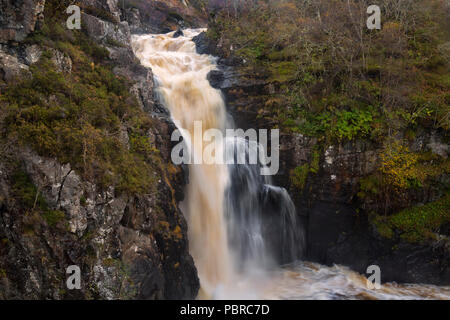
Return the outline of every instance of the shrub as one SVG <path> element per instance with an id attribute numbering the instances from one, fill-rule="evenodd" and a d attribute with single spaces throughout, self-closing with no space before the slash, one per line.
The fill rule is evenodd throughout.
<path id="1" fill-rule="evenodd" d="M 396 231 L 399 234 L 401 238 L 409 242 L 418 243 L 436 238 L 435 234 L 439 232 L 440 227 L 450 223 L 450 194 L 448 193 L 439 200 L 425 205 L 406 209 L 396 214 L 389 217 L 385 217 L 377 216 L 374 221 L 377 228 L 381 235 L 391 239 Z"/>
<path id="2" fill-rule="evenodd" d="M 358 17 L 366 17 L 367 2 L 354 0 L 348 1 L 283 1 L 275 0 L 246 2 L 242 9 L 236 14 L 226 11 L 214 15 L 210 22 L 209 36 L 221 42 L 224 55 L 237 55 L 247 62 L 241 67 L 243 73 L 265 78 L 270 82 L 280 82 L 266 99 L 277 103 L 268 103 L 260 113 L 263 118 L 287 131 L 294 131 L 335 142 L 360 138 L 368 138 L 378 141 L 394 131 L 402 132 L 412 127 L 439 128 L 448 129 L 449 125 L 449 68 L 446 47 L 450 25 L 445 13 L 445 4 L 441 1 L 408 1 L 394 4 L 393 0 L 380 3 L 385 13 L 382 30 L 369 32 Z"/>
<path id="3" fill-rule="evenodd" d="M 51 60 L 50 52 L 44 53 L 40 61 L 30 68 L 33 77 L 8 88 L 0 97 L 4 116 L 2 138 L 6 139 L 16 137 L 21 144 L 31 145 L 40 156 L 56 157 L 61 163 L 68 163 L 85 179 L 97 184 L 102 188 L 114 186 L 117 192 L 133 194 L 152 192 L 161 168 L 159 152 L 149 139 L 148 133 L 152 126 L 152 118 L 141 110 L 136 100 L 129 93 L 130 83 L 112 72 L 112 66 L 107 65 L 107 50 L 95 44 L 83 33 L 74 31 L 72 38 L 60 34 L 57 27 L 60 23 L 55 20 L 49 20 L 41 33 L 46 36 L 50 33 L 48 45 L 54 48 L 62 50 L 72 58 L 73 68 L 71 75 L 57 72 Z M 57 212 L 49 212 L 47 216 L 51 222 L 58 216 Z M 129 141 L 123 141 L 124 132 L 130 135 Z"/>
<path id="4" fill-rule="evenodd" d="M 50 227 L 55 227 L 57 224 L 65 219 L 65 214 L 59 210 L 52 210 L 42 196 L 39 190 L 35 187 L 30 178 L 24 171 L 17 169 L 12 178 L 12 191 L 19 205 L 25 210 L 25 214 L 31 216 L 38 214 L 45 220 Z"/>

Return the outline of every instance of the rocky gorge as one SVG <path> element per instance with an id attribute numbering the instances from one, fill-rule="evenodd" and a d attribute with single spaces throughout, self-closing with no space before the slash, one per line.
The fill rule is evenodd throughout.
<path id="1" fill-rule="evenodd" d="M 188 227 L 180 208 L 189 175 L 187 167 L 171 165 L 170 154 L 173 146 L 170 138 L 175 127 L 169 113 L 156 96 L 152 70 L 141 65 L 134 54 L 131 45 L 131 34 L 162 33 L 196 27 L 215 26 L 217 12 L 198 1 L 127 1 L 124 7 L 116 0 L 80 0 L 82 29 L 75 37 L 68 31 L 54 32 L 67 18 L 65 10 L 71 1 L 34 0 L 22 1 L 0 0 L 0 299 L 196 299 L 200 286 L 196 266 L 189 252 Z M 274 178 L 276 184 L 287 189 L 293 200 L 306 236 L 306 250 L 302 259 L 329 265 L 345 265 L 364 275 L 369 265 L 380 265 L 383 282 L 418 283 L 450 285 L 450 246 L 448 221 L 433 230 L 433 238 L 422 241 L 407 241 L 400 231 L 382 224 L 377 216 L 394 214 L 404 209 L 445 200 L 450 180 L 445 166 L 427 187 L 408 190 L 387 203 L 380 192 L 373 192 L 372 179 L 380 171 L 384 143 L 361 137 L 345 141 L 324 141 L 315 136 L 282 128 L 280 171 Z M 213 87 L 221 90 L 237 126 L 244 129 L 281 127 L 278 121 L 265 116 L 274 96 L 288 81 L 274 81 L 266 71 L 251 72 L 245 59 L 234 50 L 232 40 L 223 35 L 217 38 L 205 32 L 194 38 L 198 53 L 218 56 L 218 70 L 210 71 L 208 78 Z M 422 129 L 408 139 L 411 151 L 430 154 L 431 161 L 448 161 L 448 135 L 443 129 Z M 71 104 L 86 106 L 87 121 L 83 118 L 79 136 L 69 134 L 64 126 L 79 119 L 70 119 L 70 110 L 78 110 Z M 66 288 L 66 268 L 71 265 L 80 266 L 82 275 L 82 289 L 74 292 Z M 55 71 L 49 75 L 65 88 L 53 87 L 48 92 L 41 72 L 46 68 L 46 60 Z M 101 90 L 85 97 L 70 85 L 80 79 L 91 82 L 84 90 Z M 110 113 L 97 110 L 89 103 L 98 104 L 111 92 L 118 100 L 107 100 L 112 107 Z M 28 99 L 15 101 L 8 92 L 20 85 L 30 90 L 23 93 Z M 59 106 L 48 117 L 34 105 Z M 27 81 L 44 92 L 44 98 L 38 97 L 25 85 Z M 41 126 L 53 127 L 46 139 L 34 139 L 45 130 Z M 130 117 L 131 112 L 146 120 L 142 122 Z M 110 159 L 115 156 L 124 162 L 124 167 Z M 39 34 L 52 38 L 51 43 L 39 38 Z M 135 168 L 145 163 L 145 172 Z M 51 94 L 53 90 L 60 90 L 62 94 Z M 30 109 L 18 111 L 21 105 Z M 397 133 L 401 139 L 408 134 Z M 68 103 L 63 96 L 71 96 Z"/>
<path id="2" fill-rule="evenodd" d="M 285 187 L 293 198 L 307 236 L 305 260 L 312 261 L 328 265 L 338 264 L 348 266 L 363 275 L 369 266 L 376 265 L 382 269 L 382 282 L 419 283 L 428 283 L 447 286 L 450 282 L 450 250 L 448 219 L 438 228 L 432 239 L 412 240 L 406 238 L 401 230 L 384 230 L 386 226 L 379 222 L 377 215 L 389 215 L 404 209 L 439 201 L 443 203 L 442 212 L 448 212 L 446 196 L 449 184 L 449 177 L 447 168 L 449 147 L 447 131 L 440 129 L 416 128 L 417 132 L 411 138 L 406 131 L 395 132 L 395 140 L 407 140 L 408 149 L 415 153 L 425 153 L 443 161 L 436 175 L 426 185 L 398 193 L 388 188 L 394 197 L 383 193 L 379 173 L 384 164 L 382 159 L 387 142 L 374 139 L 358 137 L 345 141 L 305 134 L 288 129 L 272 116 L 286 107 L 279 95 L 289 95 L 295 84 L 295 80 L 275 78 L 281 70 L 270 71 L 270 63 L 276 64 L 280 58 L 273 58 L 265 51 L 255 59 L 251 50 L 261 50 L 262 43 L 256 30 L 270 34 L 261 24 L 257 27 L 245 19 L 255 19 L 251 12 L 245 17 L 237 18 L 235 24 L 229 22 L 230 30 L 219 14 L 211 16 L 210 25 L 214 28 L 195 37 L 198 52 L 219 56 L 218 70 L 212 71 L 208 77 L 212 85 L 223 92 L 230 112 L 240 128 L 281 128 L 280 173 L 274 178 L 278 185 Z M 283 43 L 266 50 L 273 55 L 282 54 L 290 44 Z M 290 7 L 275 6 L 269 10 L 279 10 L 289 16 Z M 317 10 L 327 10 L 326 5 L 317 4 Z M 288 55 L 286 65 L 294 57 Z M 237 36 L 237 29 L 246 36 Z M 247 26 L 249 30 L 242 29 L 242 25 Z M 236 35 L 233 40 L 229 34 Z M 275 26 L 266 26 L 275 30 Z M 268 69 L 264 63 L 269 63 Z"/>
<path id="3" fill-rule="evenodd" d="M 379 154 L 382 146 L 362 140 L 333 145 L 323 148 L 315 138 L 296 133 L 281 135 L 281 169 L 275 179 L 279 185 L 287 188 L 294 197 L 297 211 L 301 217 L 307 237 L 307 252 L 304 259 L 328 265 L 339 264 L 348 266 L 360 273 L 364 274 L 368 266 L 377 265 L 383 270 L 383 282 L 448 284 L 450 280 L 449 268 L 450 246 L 446 229 L 442 228 L 443 236 L 434 242 L 425 244 L 412 244 L 399 238 L 387 239 L 380 235 L 375 225 L 369 221 L 368 212 L 374 208 L 382 211 L 383 204 L 376 202 L 362 204 L 358 196 L 360 189 L 360 181 L 376 172 L 380 164 Z M 213 86 L 222 90 L 227 100 L 230 111 L 239 124 L 239 128 L 269 128 L 274 124 L 258 119 L 258 113 L 264 102 L 264 98 L 273 88 L 274 84 L 266 78 L 253 78 L 238 72 L 241 65 L 239 61 L 229 58 L 220 60 L 219 70 L 210 73 L 210 80 Z M 447 157 L 448 147 L 437 132 L 429 134 L 423 133 L 413 143 L 417 150 L 432 150 Z M 291 179 L 292 170 L 300 166 L 312 163 L 315 167 L 314 172 L 306 177 L 300 192 Z M 428 203 L 438 200 L 442 195 L 441 190 L 431 189 L 425 191 L 411 194 L 407 201 L 414 203 Z M 208 44 L 204 34 L 197 39 L 199 52 L 216 54 L 216 44 Z M 448 174 L 443 174 L 443 184 L 448 186 Z M 365 205 L 366 211 L 359 209 Z"/>
<path id="4" fill-rule="evenodd" d="M 5 299 L 191 299 L 196 296 L 199 286 L 196 269 L 188 251 L 187 226 L 178 204 L 183 198 L 183 190 L 186 180 L 181 168 L 171 166 L 155 169 L 154 186 L 141 194 L 119 194 L 113 186 L 101 187 L 92 180 L 88 181 L 73 168 L 70 162 L 62 163 L 55 157 L 47 156 L 44 151 L 7 139 L 1 141 L 0 178 L 0 239 L 0 298 Z M 170 136 L 174 126 L 167 112 L 155 99 L 152 72 L 136 62 L 130 43 L 130 25 L 120 19 L 123 14 L 116 1 L 82 1 L 83 32 L 98 45 L 106 47 L 106 63 L 112 66 L 112 73 L 133 82 L 129 85 L 130 95 L 136 98 L 138 108 L 147 113 L 153 125 L 145 134 L 158 151 L 161 163 L 170 163 Z M 67 3 L 56 1 L 6 1 L 1 1 L 0 44 L 0 86 L 2 91 L 22 78 L 31 76 L 30 70 L 49 49 L 44 45 L 26 43 L 25 38 L 43 26 L 46 13 L 58 10 L 64 18 Z M 51 48 L 50 59 L 60 74 L 69 74 L 77 67 L 70 54 Z M 66 287 L 66 270 L 71 264 L 81 267 L 82 290 L 68 291 Z M 131 129 L 123 122 L 119 131 L 119 142 L 129 149 Z M 30 195 L 30 203 L 24 200 Z"/>

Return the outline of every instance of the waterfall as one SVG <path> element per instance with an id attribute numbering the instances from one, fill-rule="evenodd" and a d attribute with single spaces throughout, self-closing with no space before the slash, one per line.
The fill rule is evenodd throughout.
<path id="1" fill-rule="evenodd" d="M 279 268 L 278 266 L 296 261 L 301 257 L 304 243 L 302 229 L 296 218 L 295 207 L 285 189 L 273 186 L 270 177 L 260 175 L 261 162 L 254 164 L 189 164 L 189 181 L 181 208 L 188 221 L 190 250 L 198 270 L 201 286 L 199 298 L 270 299 L 450 299 L 450 288 L 427 285 L 410 285 L 384 284 L 381 289 L 375 291 L 367 289 L 365 277 L 341 266 L 328 267 L 306 262 L 298 262 Z M 217 67 L 215 57 L 197 54 L 192 38 L 204 30 L 193 30 L 184 30 L 184 35 L 173 39 L 174 32 L 162 35 L 134 35 L 132 41 L 134 50 L 141 63 L 153 70 L 159 98 L 170 112 L 173 120 L 190 147 L 189 152 L 195 157 L 204 157 L 203 144 L 192 140 L 197 129 L 195 123 L 201 121 L 203 129 L 218 129 L 221 133 L 234 126 L 227 113 L 221 92 L 211 87 L 206 75 Z M 254 142 L 238 137 L 222 139 L 218 144 L 224 155 L 233 158 L 247 156 Z"/>
<path id="2" fill-rule="evenodd" d="M 299 257 L 303 242 L 301 233 L 294 231 L 298 226 L 295 215 L 295 208 L 286 191 L 270 185 L 269 179 L 261 176 L 259 171 L 260 165 L 192 164 L 189 168 L 189 182 L 186 192 L 186 198 L 182 205 L 182 209 L 188 221 L 190 250 L 198 269 L 202 290 L 206 297 L 216 297 L 223 291 L 234 290 L 234 286 L 249 273 L 264 272 L 278 263 L 290 262 Z M 206 75 L 217 66 L 214 57 L 197 54 L 192 38 L 204 30 L 200 29 L 194 30 L 185 30 L 182 36 L 174 38 L 174 32 L 162 35 L 149 35 L 133 36 L 133 49 L 143 65 L 150 67 L 153 71 L 160 101 L 169 109 L 174 122 L 181 132 L 184 139 L 191 142 L 195 132 L 194 122 L 201 121 L 203 130 L 217 129 L 222 132 L 233 126 L 227 115 L 224 100 L 220 91 L 211 87 Z M 220 141 L 224 153 L 236 153 L 240 149 L 235 147 L 240 144 L 249 144 L 248 140 L 236 138 Z M 203 145 L 193 142 L 189 152 L 200 158 L 203 154 Z"/>

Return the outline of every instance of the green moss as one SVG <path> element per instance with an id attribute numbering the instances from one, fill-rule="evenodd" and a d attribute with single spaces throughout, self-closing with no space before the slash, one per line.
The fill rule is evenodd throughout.
<path id="1" fill-rule="evenodd" d="M 381 186 L 382 183 L 381 178 L 379 175 L 371 175 L 369 176 L 364 178 L 359 181 L 360 186 L 360 190 L 358 193 L 358 197 L 362 199 L 369 197 L 378 195 L 381 191 L 382 187 Z"/>
<path id="2" fill-rule="evenodd" d="M 306 163 L 302 165 L 297 167 L 290 172 L 290 180 L 291 186 L 299 191 L 303 191 L 306 185 L 307 179 L 310 174 L 318 174 L 320 167 L 320 159 L 321 151 L 320 147 L 316 146 L 311 154 L 311 159 L 310 163 Z"/>
<path id="3" fill-rule="evenodd" d="M 448 193 L 438 201 L 421 206 L 410 208 L 388 217 L 377 216 L 374 221 L 378 231 L 383 237 L 392 238 L 395 232 L 398 232 L 401 238 L 412 243 L 420 243 L 431 239 L 435 239 L 435 235 L 443 225 L 450 223 L 450 193 Z"/>
<path id="4" fill-rule="evenodd" d="M 87 202 L 87 200 L 85 196 L 83 194 L 80 198 L 80 202 L 81 206 L 86 206 Z"/>
<path id="5" fill-rule="evenodd" d="M 280 62 L 272 62 L 270 65 L 270 70 L 272 74 L 272 75 L 271 79 L 275 81 L 282 82 L 283 82 L 295 79 L 296 74 L 298 69 L 298 67 L 294 62 L 288 61 L 284 61 Z"/>
<path id="6" fill-rule="evenodd" d="M 104 259 L 103 260 L 103 265 L 106 267 L 113 267 L 120 266 L 120 260 L 115 259 L 111 258 L 106 258 Z"/>
<path id="7" fill-rule="evenodd" d="M 305 187 L 307 178 L 310 171 L 310 169 L 309 164 L 305 164 L 297 167 L 291 171 L 290 177 L 291 185 L 300 191 L 303 191 Z"/>
<path id="8" fill-rule="evenodd" d="M 319 172 L 320 166 L 320 150 L 317 148 L 316 147 L 312 154 L 312 159 L 310 165 L 310 172 L 314 174 L 316 174 Z"/>
<path id="9" fill-rule="evenodd" d="M 373 216 L 371 220 L 379 234 L 383 237 L 387 239 L 393 239 L 394 235 L 395 235 L 394 231 L 390 225 L 391 224 L 387 223 L 387 219 L 386 217 L 373 214 Z"/>
<path id="10" fill-rule="evenodd" d="M 50 227 L 55 227 L 57 224 L 65 219 L 65 214 L 59 210 L 52 210 L 44 199 L 39 191 L 32 182 L 29 176 L 23 170 L 17 170 L 12 177 L 12 190 L 14 197 L 22 208 L 26 210 L 26 214 L 30 216 L 30 220 L 32 220 L 39 216 L 45 220 Z M 34 228 L 31 224 L 29 232 Z"/>
<path id="11" fill-rule="evenodd" d="M 161 169 L 160 153 L 152 144 L 147 135 L 153 123 L 149 115 L 142 111 L 134 98 L 129 93 L 130 83 L 112 72 L 112 66 L 108 65 L 106 49 L 97 45 L 81 32 L 74 31 L 69 34 L 59 28 L 61 22 L 49 19 L 43 29 L 32 37 L 33 42 L 44 38 L 47 46 L 63 51 L 71 57 L 73 62 L 73 70 L 70 75 L 57 72 L 51 60 L 50 52 L 44 53 L 40 61 L 30 68 L 33 77 L 13 86 L 8 87 L 0 98 L 2 113 L 6 115 L 3 124 L 2 139 L 17 139 L 21 144 L 31 146 L 42 156 L 56 157 L 61 163 L 70 163 L 72 168 L 85 179 L 95 183 L 104 189 L 113 185 L 118 193 L 140 194 L 152 191 Z M 130 147 L 120 139 L 124 130 L 130 135 Z"/>
<path id="12" fill-rule="evenodd" d="M 35 204 L 39 207 L 45 206 L 45 203 L 41 196 L 38 193 L 37 189 L 32 182 L 28 175 L 24 171 L 18 170 L 12 175 L 12 191 L 15 196 L 20 202 L 21 205 L 27 208 L 32 208 Z"/>
<path id="13" fill-rule="evenodd" d="M 46 209 L 42 214 L 42 215 L 44 219 L 50 227 L 54 227 L 55 226 L 60 222 L 65 220 L 65 213 L 59 210 L 52 210 Z"/>

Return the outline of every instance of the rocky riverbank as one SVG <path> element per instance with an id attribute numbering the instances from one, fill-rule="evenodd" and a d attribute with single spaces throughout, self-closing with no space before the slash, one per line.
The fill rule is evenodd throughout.
<path id="1" fill-rule="evenodd" d="M 182 200 L 186 177 L 181 168 L 170 165 L 171 134 L 175 127 L 166 110 L 155 100 L 152 71 L 141 66 L 133 54 L 130 42 L 131 32 L 145 26 L 141 31 L 161 31 L 154 28 L 180 27 L 158 21 L 139 21 L 139 25 L 127 23 L 124 18 L 132 13 L 139 14 L 138 8 L 122 10 L 117 1 L 81 1 L 82 15 L 82 29 L 80 33 L 64 30 L 65 8 L 63 1 L 30 1 L 22 2 L 2 0 L 0 19 L 0 91 L 11 98 L 0 100 L 1 141 L 0 148 L 0 298 L 7 299 L 194 299 L 200 286 L 193 260 L 188 251 L 187 225 L 177 204 Z M 117 120 L 117 129 L 112 138 L 120 153 L 115 156 L 130 161 L 127 168 L 116 170 L 107 160 L 108 155 L 86 155 L 87 149 L 78 155 L 58 152 L 58 141 L 49 149 L 34 139 L 24 140 L 14 130 L 27 130 L 36 124 L 44 128 L 48 125 L 47 118 L 26 119 L 28 127 L 21 126 L 15 119 L 11 127 L 11 120 L 20 113 L 8 113 L 18 95 L 8 93 L 32 77 L 35 84 L 29 87 L 44 86 L 44 77 L 53 77 L 61 87 L 52 90 L 37 103 L 42 113 L 47 108 L 59 108 L 60 114 L 49 128 L 48 139 L 71 140 L 73 150 L 86 148 L 86 143 L 104 143 L 110 134 L 100 127 L 106 116 Z M 94 77 L 96 72 L 111 78 L 111 86 L 115 76 L 126 87 L 110 87 L 111 92 L 118 92 L 116 105 L 120 106 L 123 93 L 129 95 L 127 103 L 140 118 L 139 123 L 131 121 L 126 113 L 117 118 L 115 110 L 104 109 L 98 118 L 88 117 L 85 129 L 92 128 L 92 141 L 68 136 L 71 132 L 58 130 L 58 126 L 63 126 L 72 116 L 66 113 L 67 103 L 81 111 L 81 118 L 93 110 L 84 101 L 102 101 L 100 77 L 82 92 L 73 91 L 69 83 L 77 84 L 79 77 Z M 66 268 L 75 264 L 81 268 L 81 290 L 68 290 L 66 284 Z M 156 1 L 151 3 L 164 16 L 169 17 L 172 7 Z M 97 175 L 102 172 L 102 177 L 110 176 L 113 181 L 122 181 L 119 185 L 104 183 Z M 59 89 L 74 95 L 70 103 L 57 94 Z M 28 92 L 22 92 L 22 112 L 26 112 L 27 99 L 31 98 Z M 142 166 L 148 167 L 149 178 L 138 170 Z M 50 72 L 44 69 L 44 61 L 50 61 Z M 152 148 L 152 157 L 142 148 Z M 140 191 L 131 191 L 140 184 Z M 75 98 L 84 93 L 87 98 Z M 142 164 L 134 169 L 133 163 Z"/>

